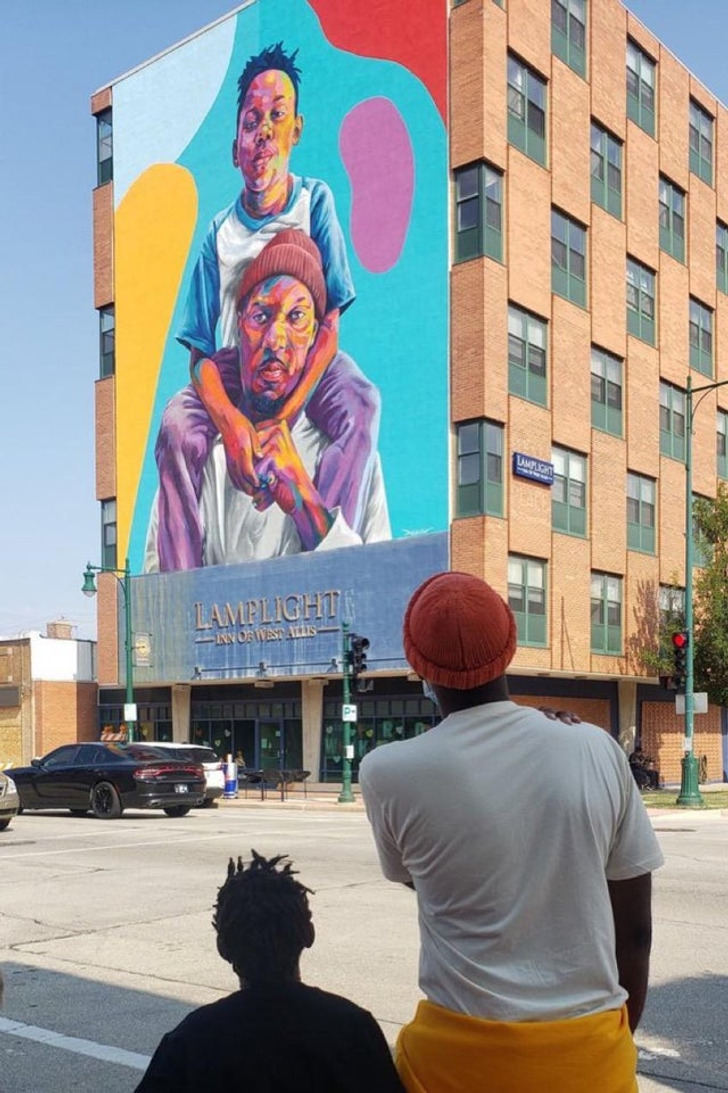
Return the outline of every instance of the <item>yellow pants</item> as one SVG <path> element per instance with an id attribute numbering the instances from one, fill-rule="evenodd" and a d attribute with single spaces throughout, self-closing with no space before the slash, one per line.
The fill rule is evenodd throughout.
<path id="1" fill-rule="evenodd" d="M 419 1003 L 414 1020 L 402 1028 L 395 1048 L 395 1061 L 402 1081 L 408 1093 L 637 1093 L 636 1068 L 637 1053 L 628 1024 L 626 1008 L 566 1020 L 537 1022 L 499 1022 L 465 1016 L 424 1001 Z"/>

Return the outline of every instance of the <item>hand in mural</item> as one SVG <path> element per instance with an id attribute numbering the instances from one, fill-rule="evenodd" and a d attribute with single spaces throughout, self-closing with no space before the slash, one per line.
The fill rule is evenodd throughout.
<path id="1" fill-rule="evenodd" d="M 545 706 L 541 706 L 537 708 L 550 720 L 558 720 L 568 725 L 577 724 L 581 724 L 582 719 L 576 714 L 570 711 L 558 710 Z"/>
<path id="2" fill-rule="evenodd" d="M 274 502 L 286 513 L 291 516 L 296 526 L 304 550 L 314 550 L 331 528 L 332 519 L 302 462 L 286 421 L 275 421 L 259 425 L 258 434 L 264 455 L 256 466 L 258 476 L 266 485 L 253 496 L 253 504 L 261 512 Z"/>

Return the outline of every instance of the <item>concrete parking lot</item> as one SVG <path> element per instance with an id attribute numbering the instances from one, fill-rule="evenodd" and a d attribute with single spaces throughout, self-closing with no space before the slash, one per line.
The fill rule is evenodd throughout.
<path id="1" fill-rule="evenodd" d="M 82 1093 L 102 1088 L 108 1093 L 131 1092 L 160 1036 L 196 1005 L 219 998 L 236 986 L 231 970 L 217 957 L 210 921 L 212 904 L 230 855 L 288 852 L 300 870 L 302 880 L 316 892 L 311 901 L 318 934 L 315 948 L 304 956 L 304 979 L 349 996 L 375 1013 L 391 1043 L 416 1005 L 417 929 L 414 894 L 381 879 L 364 814 L 348 808 L 295 810 L 271 803 L 258 807 L 229 803 L 175 821 L 153 813 L 129 813 L 114 823 L 60 814 L 25 814 L 17 818 L 0 843 L 0 959 L 6 976 L 6 1002 L 0 1017 L 0 1089 L 5 1093 Z M 728 933 L 726 923 L 728 819 L 683 813 L 666 815 L 654 821 L 669 863 L 656 879 L 656 938 L 652 995 L 639 1036 L 642 1092 L 728 1090 L 724 1001 L 728 977 Z"/>

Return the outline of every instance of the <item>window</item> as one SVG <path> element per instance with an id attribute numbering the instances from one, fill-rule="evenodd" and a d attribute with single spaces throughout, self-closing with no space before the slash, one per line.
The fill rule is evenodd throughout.
<path id="1" fill-rule="evenodd" d="M 591 348 L 591 418 L 593 427 L 617 436 L 622 436 L 622 361 L 609 353 L 596 347 Z"/>
<path id="2" fill-rule="evenodd" d="M 532 558 L 510 555 L 508 561 L 508 601 L 517 623 L 518 643 L 524 645 L 545 645 L 547 640 L 546 629 L 546 563 Z"/>
<path id="3" fill-rule="evenodd" d="M 712 557 L 712 545 L 701 531 L 695 512 L 696 503 L 701 502 L 709 502 L 710 499 L 706 498 L 694 493 L 693 498 L 692 536 L 693 540 L 693 567 L 704 568 L 710 564 Z"/>
<path id="4" fill-rule="evenodd" d="M 102 567 L 115 568 L 117 564 L 117 534 L 116 499 L 110 499 L 101 502 L 102 546 Z"/>
<path id="5" fill-rule="evenodd" d="M 669 622 L 677 617 L 684 618 L 685 606 L 685 589 L 672 585 L 660 585 L 659 590 L 659 601 L 658 605 L 662 624 L 665 625 Z"/>
<path id="6" fill-rule="evenodd" d="M 678 388 L 661 381 L 660 386 L 660 448 L 661 454 L 685 462 L 685 434 L 686 414 L 685 393 Z"/>
<path id="7" fill-rule="evenodd" d="M 632 41 L 628 39 L 627 46 L 626 71 L 627 87 L 627 116 L 652 137 L 655 132 L 655 92 L 656 80 L 655 76 L 656 64 Z"/>
<path id="8" fill-rule="evenodd" d="M 586 307 L 586 229 L 560 212 L 552 209 L 551 224 L 552 277 L 552 291 L 556 294 L 570 300 L 582 307 Z"/>
<path id="9" fill-rule="evenodd" d="M 712 346 L 713 314 L 710 309 L 692 297 L 690 303 L 689 335 L 690 351 L 690 366 L 706 376 L 712 376 Z"/>
<path id="10" fill-rule="evenodd" d="M 685 257 L 685 193 L 667 179 L 661 176 L 659 180 L 659 223 L 660 247 L 679 261 L 684 263 Z"/>
<path id="11" fill-rule="evenodd" d="M 593 572 L 591 576 L 591 652 L 612 655 L 620 655 L 622 646 L 622 578 L 603 573 Z"/>
<path id="12" fill-rule="evenodd" d="M 478 163 L 455 170 L 456 226 L 456 261 L 462 261 L 485 254 L 502 262 L 502 174 L 484 163 Z"/>
<path id="13" fill-rule="evenodd" d="M 656 484 L 654 480 L 634 473 L 627 473 L 627 549 L 655 554 L 655 540 Z"/>
<path id="14" fill-rule="evenodd" d="M 508 61 L 508 141 L 543 166 L 546 159 L 546 82 L 539 76 L 516 58 L 509 56 Z"/>
<path id="15" fill-rule="evenodd" d="M 728 294 L 728 226 L 718 221 L 716 225 L 716 263 L 717 285 L 718 289 L 722 292 Z"/>
<path id="16" fill-rule="evenodd" d="M 110 108 L 97 115 L 97 184 L 101 185 L 112 180 L 113 176 L 112 112 Z"/>
<path id="17" fill-rule="evenodd" d="M 633 259 L 627 258 L 627 326 L 628 332 L 650 344 L 655 345 L 655 287 L 656 277 L 654 272 Z"/>
<path id="18" fill-rule="evenodd" d="M 457 425 L 457 516 L 462 517 L 481 514 L 503 516 L 503 426 L 487 420 L 478 420 Z"/>
<path id="19" fill-rule="evenodd" d="M 508 327 L 509 393 L 542 405 L 547 405 L 546 372 L 547 323 L 513 306 L 509 306 Z"/>
<path id="20" fill-rule="evenodd" d="M 621 219 L 622 211 L 622 145 L 620 141 L 596 123 L 592 122 L 591 129 L 591 200 L 616 217 Z"/>
<path id="21" fill-rule="evenodd" d="M 586 533 L 586 457 L 562 448 L 552 448 L 552 461 L 554 469 L 554 480 L 552 488 L 552 526 L 554 530 L 584 537 Z"/>
<path id="22" fill-rule="evenodd" d="M 99 309 L 100 360 L 100 377 L 104 378 L 114 374 L 115 366 L 115 321 L 114 306 L 110 305 Z"/>
<path id="23" fill-rule="evenodd" d="M 720 478 L 724 479 L 728 479 L 728 446 L 727 442 L 728 434 L 728 413 L 719 409 L 717 412 L 717 431 L 716 435 L 717 447 L 717 473 Z"/>
<path id="24" fill-rule="evenodd" d="M 690 104 L 689 137 L 689 170 L 712 186 L 713 132 L 713 118 L 695 101 L 691 99 Z"/>
<path id="25" fill-rule="evenodd" d="M 552 52 L 583 77 L 586 70 L 586 19 L 585 0 L 551 0 Z"/>

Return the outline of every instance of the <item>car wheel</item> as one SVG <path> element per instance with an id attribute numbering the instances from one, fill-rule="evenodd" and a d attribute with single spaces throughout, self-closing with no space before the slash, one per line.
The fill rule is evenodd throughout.
<path id="1" fill-rule="evenodd" d="M 87 809 L 72 808 L 68 810 L 72 816 L 77 817 L 82 817 L 86 816 L 88 811 Z"/>
<path id="2" fill-rule="evenodd" d="M 113 785 L 108 782 L 100 782 L 92 789 L 91 802 L 91 808 L 95 817 L 101 819 L 115 819 L 121 817 L 122 807 L 118 793 Z"/>
<path id="3" fill-rule="evenodd" d="M 11 821 L 9 817 L 8 819 L 4 819 L 0 820 L 0 831 L 6 830 L 9 825 Z"/>
<path id="4" fill-rule="evenodd" d="M 165 815 L 172 817 L 182 817 L 186 815 L 190 812 L 190 806 L 172 806 L 164 809 Z"/>

